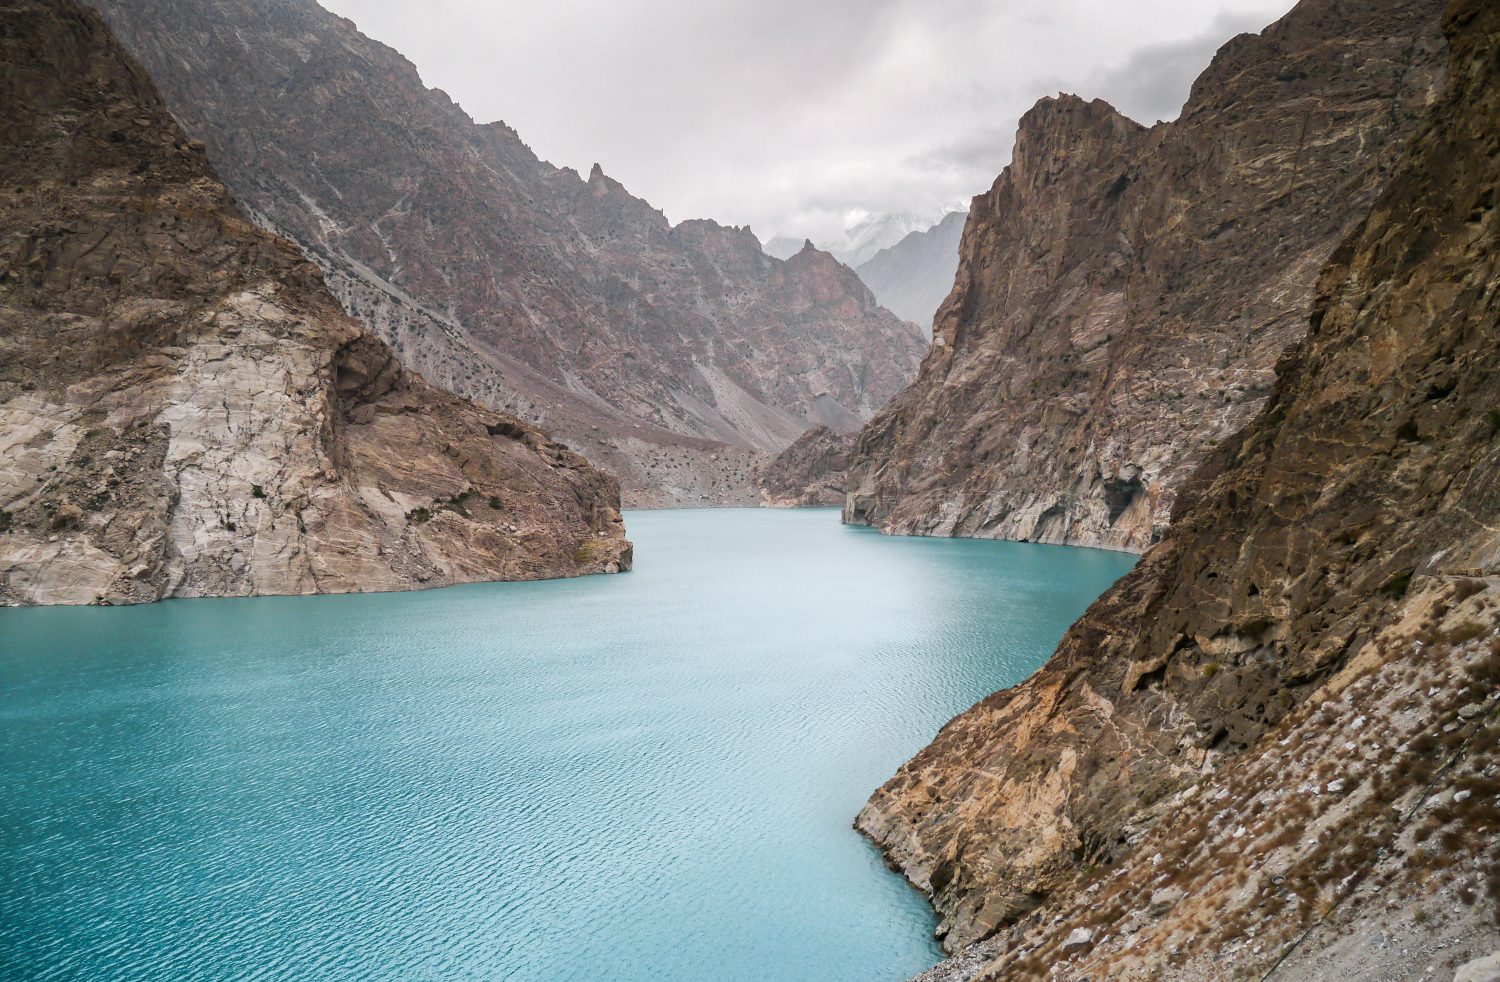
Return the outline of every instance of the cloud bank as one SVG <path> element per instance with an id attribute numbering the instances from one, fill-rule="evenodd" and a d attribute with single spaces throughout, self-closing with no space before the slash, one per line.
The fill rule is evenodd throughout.
<path id="1" fill-rule="evenodd" d="M 415 61 L 427 84 L 444 89 L 480 122 L 503 118 L 545 159 L 586 172 L 594 162 L 676 220 L 699 217 L 752 226 L 758 234 L 827 239 L 865 214 L 909 210 L 942 213 L 988 187 L 1008 159 L 1017 119 L 1039 97 L 1063 91 L 1104 98 L 1143 123 L 1175 117 L 1192 81 L 1222 42 L 1242 31 L 1259 29 L 1289 9 L 1293 0 L 714 0 L 551 0 L 543 4 L 484 0 L 323 0 L 324 4 Z"/>

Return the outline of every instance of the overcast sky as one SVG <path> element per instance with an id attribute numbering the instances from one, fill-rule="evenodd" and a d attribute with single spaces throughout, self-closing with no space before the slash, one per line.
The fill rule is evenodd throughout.
<path id="1" fill-rule="evenodd" d="M 542 158 L 586 172 L 594 162 L 675 221 L 698 217 L 752 226 L 763 239 L 778 234 L 826 240 L 866 213 L 960 207 L 990 184 L 1008 159 L 1018 117 L 1039 97 L 1062 91 L 1103 98 L 1142 123 L 1175 117 L 1192 81 L 1219 45 L 1238 32 L 1260 29 L 1293 5 L 1290 0 L 456 0 L 320 0 L 414 61 L 428 85 L 442 88 L 479 121 L 505 119 Z"/>

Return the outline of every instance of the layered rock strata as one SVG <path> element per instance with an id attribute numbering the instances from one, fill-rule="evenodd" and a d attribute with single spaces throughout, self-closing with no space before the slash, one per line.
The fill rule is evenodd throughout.
<path id="1" fill-rule="evenodd" d="M 1440 79 L 1439 0 L 1307 0 L 1259 35 L 1240 35 L 1221 47 L 1176 121 L 1144 128 L 1103 103 L 1066 96 L 1044 99 L 1022 118 L 1010 166 L 971 206 L 954 289 L 937 314 L 933 342 L 915 382 L 865 426 L 852 463 L 845 519 L 895 533 L 992 537 L 1141 551 L 1161 535 L 1180 485 L 1208 450 L 1244 426 L 1266 400 L 1280 352 L 1303 335 L 1318 269 L 1368 206 Z"/>
<path id="2" fill-rule="evenodd" d="M 933 973 L 933 979 L 1363 979 L 1443 977 L 1500 946 L 1500 334 L 1500 11 L 1485 0 L 1456 0 L 1445 17 L 1452 46 L 1447 85 L 1363 223 L 1341 244 L 1322 274 L 1306 337 L 1282 362 L 1267 405 L 1248 427 L 1224 440 L 1179 496 L 1165 537 L 1068 632 L 1051 660 L 1031 679 L 967 710 L 871 798 L 857 823 L 937 906 L 945 946 L 962 954 Z"/>
<path id="3" fill-rule="evenodd" d="M 476 124 L 441 91 L 425 88 L 412 63 L 309 0 L 98 0 L 96 4 L 161 86 L 169 105 L 255 218 L 303 246 L 350 312 L 390 342 L 405 363 L 457 392 L 540 423 L 620 476 L 631 505 L 692 504 L 754 497 L 753 454 L 780 451 L 814 423 L 852 431 L 910 380 L 926 337 L 880 307 L 852 271 L 812 248 L 783 261 L 766 256 L 750 230 L 691 220 L 676 225 L 595 166 L 587 178 L 540 160 L 505 123 Z"/>
<path id="4" fill-rule="evenodd" d="M 243 220 L 204 157 L 169 116 L 147 74 L 116 45 L 97 15 L 66 0 L 11 0 L 0 7 L 0 208 L 7 234 L 0 260 L 0 603 L 142 602 L 164 597 L 393 590 L 485 579 L 525 579 L 622 570 L 630 565 L 615 482 L 531 425 L 461 400 L 403 369 L 385 344 L 360 332 L 295 246 Z"/>

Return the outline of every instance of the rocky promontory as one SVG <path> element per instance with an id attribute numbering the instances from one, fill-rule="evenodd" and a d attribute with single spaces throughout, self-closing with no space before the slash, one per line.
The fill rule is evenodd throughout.
<path id="1" fill-rule="evenodd" d="M 936 316 L 933 341 L 916 381 L 865 426 L 852 459 L 845 519 L 894 533 L 991 537 L 1141 551 L 1161 536 L 1180 486 L 1207 452 L 1247 424 L 1268 397 L 1278 357 L 1304 333 L 1318 271 L 1382 186 L 1398 146 L 1414 129 L 1441 78 L 1440 0 L 1306 0 L 1261 34 L 1237 36 L 1220 49 L 1176 120 L 1144 128 L 1104 103 L 1065 96 L 1041 100 L 1021 121 L 1011 162 L 988 192 L 975 198 L 962 239 L 957 282 Z"/>
<path id="2" fill-rule="evenodd" d="M 630 565 L 615 482 L 528 423 L 457 398 L 403 369 L 389 348 L 351 321 L 295 246 L 245 221 L 207 163 L 202 145 L 189 140 L 166 110 L 146 73 L 115 44 L 98 15 L 67 0 L 17 0 L 0 10 L 0 211 L 8 233 L 0 259 L 0 603 L 143 602 L 165 597 L 396 590 L 476 580 L 540 578 L 622 570 Z"/>
<path id="3" fill-rule="evenodd" d="M 756 473 L 756 482 L 761 492 L 763 504 L 774 507 L 841 506 L 846 488 L 848 454 L 853 447 L 854 435 L 835 432 L 827 427 L 819 426 L 811 429 L 780 454 L 760 467 Z"/>
<path id="4" fill-rule="evenodd" d="M 988 698 L 958 717 L 869 800 L 857 823 L 938 907 L 944 944 L 958 954 L 933 979 L 1447 979 L 1500 944 L 1500 311 L 1500 8 L 1486 0 L 1456 0 L 1444 19 L 1452 43 L 1445 91 L 1418 125 L 1372 208 L 1324 266 L 1304 337 L 1281 362 L 1266 405 L 1247 427 L 1222 439 L 1177 496 L 1173 518 L 1161 541 L 1069 631 L 1048 663 L 1026 683 Z M 1305 1 L 1284 25 L 1323 7 Z"/>

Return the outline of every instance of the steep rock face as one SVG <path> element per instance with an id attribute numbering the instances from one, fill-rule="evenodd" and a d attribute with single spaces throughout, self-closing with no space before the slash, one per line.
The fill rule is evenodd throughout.
<path id="1" fill-rule="evenodd" d="M 1485 0 L 1460 0 L 1447 13 L 1453 48 L 1446 89 L 1363 224 L 1339 247 L 1321 278 L 1307 337 L 1284 361 L 1265 411 L 1221 446 L 1188 484 L 1166 536 L 1070 630 L 1047 665 L 1027 683 L 990 697 L 955 719 L 868 802 L 857 823 L 934 900 L 950 950 L 988 937 L 933 977 L 1166 979 L 1243 977 L 1285 979 L 1418 977 L 1441 958 L 1452 964 L 1494 950 L 1500 865 L 1500 333 L 1500 9 Z M 1438 954 L 1424 939 L 1462 939 Z"/>
<path id="2" fill-rule="evenodd" d="M 823 254 L 804 252 L 785 262 L 766 256 L 750 231 L 695 220 L 677 225 L 595 167 L 587 178 L 539 160 L 504 123 L 477 125 L 441 92 L 425 88 L 411 63 L 309 0 L 98 0 L 96 5 L 155 78 L 189 134 L 201 139 L 227 184 L 264 224 L 301 244 L 350 311 L 389 341 L 405 363 L 459 393 L 538 422 L 620 474 L 632 504 L 694 503 L 718 482 L 752 495 L 749 451 L 780 451 L 813 423 L 854 429 L 910 379 L 925 344 L 921 334 L 880 308 L 858 278 Z M 663 465 L 663 458 L 691 463 L 682 475 Z"/>
<path id="3" fill-rule="evenodd" d="M 896 533 L 979 536 L 1143 550 L 1164 528 L 1177 489 L 1209 447 L 1241 428 L 1264 402 L 1279 354 L 1302 334 L 1318 269 L 1372 200 L 1395 149 L 1433 93 L 1439 71 L 1438 0 L 1307 0 L 1260 35 L 1240 35 L 1221 48 L 1176 121 L 1145 129 L 1101 103 L 1068 96 L 1040 101 L 1021 121 L 1011 164 L 970 209 L 955 287 L 936 317 L 933 344 L 913 385 L 866 425 L 852 463 L 845 519 Z"/>
<path id="4" fill-rule="evenodd" d="M 467 403 L 403 370 L 384 344 L 360 333 L 294 246 L 243 221 L 195 144 L 176 126 L 146 75 L 114 42 L 97 16 L 65 0 L 13 0 L 0 8 L 0 210 L 9 233 L 0 257 L 0 603 L 140 602 L 164 597 L 405 589 L 471 580 L 562 576 L 629 568 L 615 482 L 526 423 Z"/>
<path id="5" fill-rule="evenodd" d="M 924 327 L 931 324 L 939 307 L 952 289 L 958 264 L 958 251 L 967 213 L 954 211 L 930 229 L 910 233 L 897 243 L 880 251 L 856 267 L 856 272 L 882 305 L 904 319 Z"/>
<path id="6" fill-rule="evenodd" d="M 780 454 L 757 469 L 756 480 L 764 504 L 774 507 L 840 506 L 844 499 L 848 455 L 853 446 L 854 434 L 839 434 L 824 426 L 811 429 Z"/>

